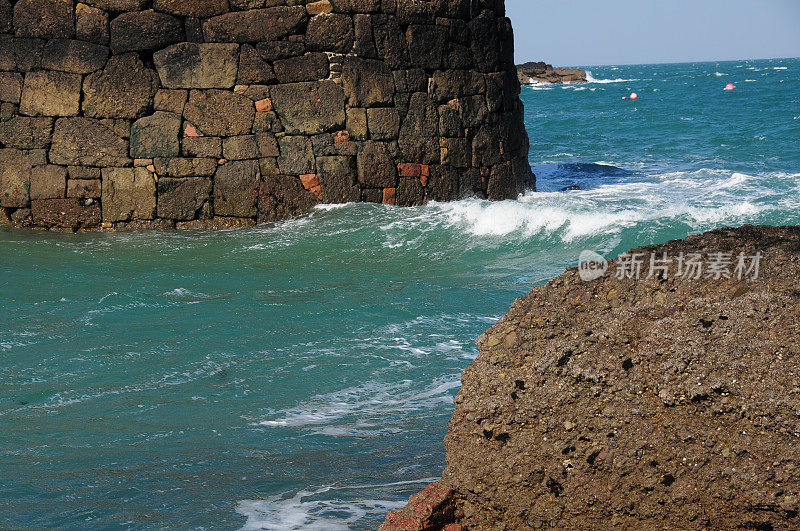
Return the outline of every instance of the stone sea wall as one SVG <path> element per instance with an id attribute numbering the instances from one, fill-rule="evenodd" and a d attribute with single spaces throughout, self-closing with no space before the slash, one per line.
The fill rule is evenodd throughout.
<path id="1" fill-rule="evenodd" d="M 407 206 L 474 195 L 503 200 L 534 184 L 527 158 L 528 146 L 513 54 L 513 33 L 500 0 L 87 0 L 0 0 L 0 222 L 58 230 L 149 228 L 212 228 L 246 226 L 302 214 L 318 203 L 365 201 Z"/>

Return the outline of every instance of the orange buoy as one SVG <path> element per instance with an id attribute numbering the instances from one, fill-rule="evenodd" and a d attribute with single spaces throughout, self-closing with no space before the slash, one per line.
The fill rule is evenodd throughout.
<path id="1" fill-rule="evenodd" d="M 632 100 L 636 100 L 638 99 L 638 95 L 637 93 L 633 93 L 630 95 L 630 99 Z"/>
<path id="2" fill-rule="evenodd" d="M 627 98 L 628 97 L 624 96 L 623 95 L 622 100 L 627 100 Z"/>
<path id="3" fill-rule="evenodd" d="M 726 85 L 724 89 L 726 91 L 731 91 L 735 90 L 735 85 L 731 83 L 730 83 Z"/>

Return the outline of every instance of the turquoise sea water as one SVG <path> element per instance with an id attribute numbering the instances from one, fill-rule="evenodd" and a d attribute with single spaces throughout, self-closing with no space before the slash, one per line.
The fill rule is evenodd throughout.
<path id="1" fill-rule="evenodd" d="M 595 82 L 580 86 L 522 88 L 539 191 L 513 201 L 492 204 L 474 199 L 409 209 L 369 205 L 331 206 L 290 222 L 231 232 L 61 235 L 0 229 L 0 527 L 128 528 L 371 529 L 410 495 L 441 474 L 444 466 L 443 438 L 461 372 L 477 354 L 474 339 L 508 309 L 512 300 L 576 263 L 579 251 L 590 248 L 613 256 L 635 245 L 660 242 L 724 225 L 800 223 L 800 60 L 765 61 L 591 68 Z M 634 91 L 640 95 L 636 103 L 620 99 Z M 722 92 L 725 83 L 736 83 L 736 91 Z"/>

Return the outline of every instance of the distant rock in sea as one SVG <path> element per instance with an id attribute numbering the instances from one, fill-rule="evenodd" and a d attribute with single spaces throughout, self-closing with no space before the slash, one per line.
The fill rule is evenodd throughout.
<path id="1" fill-rule="evenodd" d="M 409 506 L 389 515 L 383 531 L 415 529 L 611 529 L 688 528 L 797 529 L 800 525 L 800 326 L 800 227 L 747 227 L 723 229 L 633 251 L 594 270 L 600 278 L 586 276 L 587 268 L 573 268 L 514 302 L 509 312 L 478 339 L 480 355 L 464 373 L 446 441 L 448 465 L 440 482 L 413 497 Z"/>
<path id="2" fill-rule="evenodd" d="M 551 65 L 544 62 L 528 62 L 517 66 L 518 77 L 521 84 L 526 85 L 541 83 L 563 84 L 564 83 L 584 83 L 588 80 L 586 72 L 580 69 L 564 68 L 555 68 Z"/>

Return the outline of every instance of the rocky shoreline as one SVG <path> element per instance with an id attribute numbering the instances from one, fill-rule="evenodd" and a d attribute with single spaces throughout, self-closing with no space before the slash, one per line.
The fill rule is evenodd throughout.
<path id="1" fill-rule="evenodd" d="M 760 529 L 798 528 L 800 520 L 800 365 L 800 227 L 748 227 L 722 229 L 676 241 L 637 249 L 609 263 L 605 276 L 585 283 L 575 267 L 516 301 L 505 316 L 478 339 L 480 355 L 464 373 L 446 441 L 448 464 L 441 481 L 412 498 L 410 506 L 389 515 L 381 530 L 461 529 L 616 528 L 737 528 Z M 702 258 L 705 270 L 694 267 Z"/>
<path id="2" fill-rule="evenodd" d="M 555 68 L 551 65 L 544 62 L 529 62 L 517 66 L 517 72 L 519 81 L 521 85 L 528 85 L 540 83 L 562 84 L 569 83 L 584 83 L 588 81 L 587 73 L 583 70 L 570 68 Z"/>

